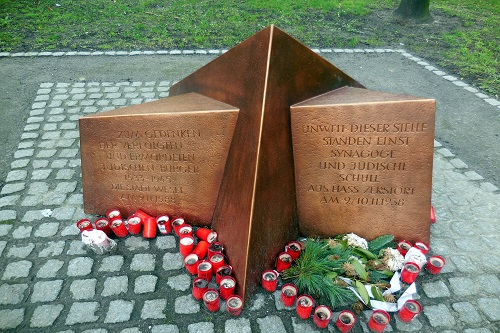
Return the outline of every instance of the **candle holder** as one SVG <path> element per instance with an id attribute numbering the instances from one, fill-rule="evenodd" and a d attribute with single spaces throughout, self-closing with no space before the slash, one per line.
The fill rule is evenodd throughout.
<path id="1" fill-rule="evenodd" d="M 288 283 L 283 285 L 281 292 L 281 300 L 284 305 L 288 307 L 289 307 L 293 306 L 297 297 L 298 289 L 294 284 Z"/>
<path id="2" fill-rule="evenodd" d="M 442 269 L 445 265 L 445 259 L 441 256 L 431 256 L 428 261 L 425 267 L 428 272 L 432 274 L 438 274 Z"/>
<path id="3" fill-rule="evenodd" d="M 191 253 L 194 247 L 194 238 L 192 237 L 185 237 L 179 240 L 179 250 L 182 256 L 185 257 Z"/>
<path id="4" fill-rule="evenodd" d="M 185 224 L 184 225 L 183 224 L 179 230 L 179 236 L 182 240 L 183 237 L 191 236 L 192 238 L 193 234 L 193 230 L 190 224 Z"/>
<path id="5" fill-rule="evenodd" d="M 422 311 L 422 307 L 420 303 L 418 301 L 414 300 L 408 300 L 398 312 L 399 317 L 402 321 L 407 322 L 409 322 Z"/>
<path id="6" fill-rule="evenodd" d="M 287 269 L 290 268 L 291 265 L 293 260 L 291 255 L 290 254 L 285 252 L 281 252 L 278 257 L 277 260 L 276 265 L 276 269 L 278 272 L 282 272 L 282 271 Z"/>
<path id="7" fill-rule="evenodd" d="M 223 244 L 219 242 L 212 242 L 214 243 L 210 243 L 208 250 L 208 256 L 209 258 L 218 253 L 222 253 L 224 248 L 223 249 Z"/>
<path id="8" fill-rule="evenodd" d="M 375 310 L 374 310 L 368 322 L 368 327 L 372 330 L 378 332 L 383 332 L 383 331 L 389 322 L 391 317 L 389 315 L 386 311 L 379 309 Z"/>
<path id="9" fill-rule="evenodd" d="M 198 238 L 208 242 L 208 243 L 212 243 L 216 241 L 217 239 L 217 234 L 215 231 L 205 228 L 200 228 L 196 231 L 196 235 Z"/>
<path id="10" fill-rule="evenodd" d="M 425 256 L 430 249 L 430 246 L 426 243 L 425 242 L 417 241 L 414 246 L 415 247 L 421 251 Z"/>
<path id="11" fill-rule="evenodd" d="M 434 224 L 436 221 L 437 220 L 434 206 L 431 206 L 431 210 L 430 219 L 431 224 Z"/>
<path id="12" fill-rule="evenodd" d="M 300 243 L 295 241 L 287 244 L 287 245 L 285 248 L 285 252 L 290 254 L 292 258 L 293 262 L 294 261 L 300 256 L 302 248 Z"/>
<path id="13" fill-rule="evenodd" d="M 139 216 L 141 219 L 143 221 L 147 219 L 153 217 L 140 209 L 139 209 L 135 211 L 133 215 Z"/>
<path id="14" fill-rule="evenodd" d="M 146 238 L 155 238 L 157 233 L 157 227 L 156 218 L 150 216 L 144 219 L 143 220 L 143 237 Z"/>
<path id="15" fill-rule="evenodd" d="M 128 234 L 128 231 L 122 219 L 120 218 L 113 218 L 115 219 L 111 220 L 111 224 L 110 227 L 111 229 L 117 237 L 123 238 L 124 237 Z"/>
<path id="16" fill-rule="evenodd" d="M 194 278 L 192 292 L 193 297 L 197 300 L 202 300 L 203 296 L 208 289 L 208 286 L 209 282 L 201 277 Z"/>
<path id="17" fill-rule="evenodd" d="M 220 306 L 220 298 L 218 293 L 217 290 L 213 289 L 209 289 L 204 293 L 203 298 L 203 300 L 209 312 L 215 312 L 219 310 Z"/>
<path id="18" fill-rule="evenodd" d="M 210 256 L 209 260 L 212 265 L 213 273 L 216 274 L 217 270 L 225 264 L 225 262 L 223 254 L 219 253 L 217 253 Z"/>
<path id="19" fill-rule="evenodd" d="M 314 312 L 313 321 L 318 328 L 326 328 L 328 325 L 332 315 L 332 311 L 329 307 L 324 305 L 321 305 L 316 308 Z"/>
<path id="20" fill-rule="evenodd" d="M 300 318 L 304 320 L 310 317 L 311 315 L 314 304 L 314 300 L 311 296 L 307 295 L 300 295 L 297 299 L 296 310 L 297 314 Z"/>
<path id="21" fill-rule="evenodd" d="M 159 232 L 163 235 L 166 235 L 170 233 L 172 228 L 171 223 L 169 216 L 165 215 L 164 215 L 156 217 L 156 220 Z"/>
<path id="22" fill-rule="evenodd" d="M 179 236 L 179 233 L 180 229 L 185 222 L 183 218 L 179 217 L 173 220 L 171 224 L 172 224 L 172 228 L 174 231 L 175 235 Z"/>
<path id="23" fill-rule="evenodd" d="M 128 229 L 130 234 L 139 234 L 142 230 L 142 222 L 140 217 L 136 215 L 133 215 L 129 217 L 127 221 L 128 223 Z"/>
<path id="24" fill-rule="evenodd" d="M 399 251 L 402 256 L 405 256 L 408 251 L 413 245 L 409 242 L 405 240 L 401 240 L 403 241 L 398 242 L 397 246 L 397 250 Z"/>
<path id="25" fill-rule="evenodd" d="M 104 232 L 108 236 L 110 236 L 111 233 L 110 222 L 107 218 L 103 217 L 99 218 L 95 221 L 95 226 L 97 230 L 100 230 Z"/>
<path id="26" fill-rule="evenodd" d="M 85 218 L 80 220 L 76 223 L 76 225 L 80 231 L 81 232 L 88 230 L 89 231 L 94 229 L 90 220 Z"/>
<path id="27" fill-rule="evenodd" d="M 199 241 L 195 248 L 194 248 L 192 253 L 196 254 L 199 257 L 197 258 L 203 259 L 206 257 L 208 250 L 209 243 L 203 240 L 202 240 L 200 241 Z"/>
<path id="28" fill-rule="evenodd" d="M 212 278 L 213 274 L 212 270 L 212 266 L 210 262 L 205 260 L 201 260 L 199 264 L 197 269 L 198 273 L 198 277 L 204 278 L 205 280 L 210 281 Z"/>
<path id="29" fill-rule="evenodd" d="M 216 284 L 219 285 L 224 277 L 230 276 L 232 273 L 232 267 L 229 265 L 222 265 L 216 272 Z"/>
<path id="30" fill-rule="evenodd" d="M 110 221 L 114 219 L 114 218 L 123 219 L 121 213 L 118 209 L 112 209 L 106 212 L 106 216 Z"/>
<path id="31" fill-rule="evenodd" d="M 197 275 L 198 271 L 199 259 L 197 255 L 195 254 L 190 254 L 184 258 L 184 264 L 189 273 L 193 275 Z"/>
<path id="32" fill-rule="evenodd" d="M 242 310 L 243 306 L 243 301 L 241 297 L 237 295 L 233 295 L 227 299 L 226 306 L 226 311 L 230 314 L 235 316 L 239 316 Z"/>
<path id="33" fill-rule="evenodd" d="M 339 330 L 344 333 L 350 332 L 356 322 L 356 317 L 354 313 L 348 310 L 344 310 L 340 312 L 338 317 L 336 321 L 336 325 Z"/>
<path id="34" fill-rule="evenodd" d="M 231 276 L 227 276 L 227 277 L 222 278 L 219 286 L 220 292 L 220 296 L 223 300 L 227 300 L 229 297 L 233 295 L 235 290 L 236 284 L 236 280 L 232 277 Z"/>
<path id="35" fill-rule="evenodd" d="M 413 283 L 416 279 L 419 273 L 420 273 L 420 269 L 419 265 L 413 262 L 409 262 L 404 265 L 404 266 L 401 272 L 401 280 L 406 283 L 409 284 Z"/>
<path id="36" fill-rule="evenodd" d="M 276 290 L 277 286 L 278 278 L 278 274 L 276 271 L 272 270 L 267 270 L 263 272 L 262 277 L 262 287 L 266 290 L 270 292 L 274 292 Z"/>

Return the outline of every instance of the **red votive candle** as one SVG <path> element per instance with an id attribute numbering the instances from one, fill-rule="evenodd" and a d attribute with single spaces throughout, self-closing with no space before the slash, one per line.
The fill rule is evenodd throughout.
<path id="1" fill-rule="evenodd" d="M 208 250 L 209 243 L 205 241 L 201 240 L 203 241 L 199 241 L 192 253 L 196 254 L 199 257 L 197 258 L 203 259 L 206 257 Z"/>
<path id="2" fill-rule="evenodd" d="M 189 273 L 190 273 L 193 275 L 197 275 L 198 271 L 199 259 L 197 255 L 195 254 L 190 254 L 184 258 L 184 262 L 185 266 Z"/>
<path id="3" fill-rule="evenodd" d="M 419 265 L 413 262 L 409 262 L 404 265 L 404 266 L 401 272 L 401 280 L 406 283 L 409 284 L 413 283 L 416 279 L 420 271 L 420 269 Z"/>
<path id="4" fill-rule="evenodd" d="M 330 308 L 326 306 L 322 305 L 321 305 L 316 308 L 314 312 L 313 321 L 318 328 L 326 328 L 328 325 L 332 315 L 332 312 Z"/>
<path id="5" fill-rule="evenodd" d="M 128 218 L 128 229 L 131 234 L 139 234 L 142 230 L 142 222 L 140 217 L 134 214 Z"/>
<path id="6" fill-rule="evenodd" d="M 283 252 L 281 253 L 280 253 L 277 259 L 276 265 L 276 269 L 278 272 L 282 272 L 282 271 L 287 269 L 290 268 L 291 265 L 293 260 L 291 255 L 289 253 Z"/>
<path id="7" fill-rule="evenodd" d="M 222 265 L 216 272 L 216 282 L 219 286 L 223 278 L 231 275 L 232 273 L 232 267 L 229 265 Z"/>
<path id="8" fill-rule="evenodd" d="M 128 234 L 128 231 L 122 219 L 120 218 L 113 218 L 115 219 L 111 220 L 111 229 L 117 237 L 123 238 L 124 237 Z"/>
<path id="9" fill-rule="evenodd" d="M 224 257 L 221 253 L 216 253 L 209 258 L 209 260 L 212 265 L 212 269 L 214 274 L 216 274 L 217 270 L 222 266 L 225 264 Z"/>
<path id="10" fill-rule="evenodd" d="M 237 295 L 233 295 L 227 299 L 226 306 L 226 311 L 230 314 L 236 316 L 237 316 L 241 313 L 243 306 L 243 301 L 241 297 Z"/>
<path id="11" fill-rule="evenodd" d="M 420 303 L 418 301 L 414 300 L 408 300 L 398 312 L 398 314 L 401 320 L 405 322 L 409 322 L 410 321 L 417 315 L 422 311 L 422 307 Z"/>
<path id="12" fill-rule="evenodd" d="M 183 218 L 179 217 L 173 220 L 171 224 L 175 234 L 178 236 L 179 236 L 179 233 L 180 229 L 185 222 Z"/>
<path id="13" fill-rule="evenodd" d="M 352 312 L 348 310 L 344 310 L 340 312 L 338 317 L 336 321 L 336 325 L 339 330 L 344 333 L 349 332 L 350 332 L 356 321 L 356 317 L 353 312 Z"/>
<path id="14" fill-rule="evenodd" d="M 216 241 L 217 239 L 217 234 L 215 231 L 205 228 L 200 228 L 196 231 L 196 235 L 198 238 L 208 242 L 208 243 L 212 243 Z"/>
<path id="15" fill-rule="evenodd" d="M 121 212 L 117 209 L 112 209 L 106 212 L 106 217 L 110 220 L 112 220 L 116 218 L 122 219 L 122 217 Z"/>
<path id="16" fill-rule="evenodd" d="M 222 253 L 223 251 L 223 247 L 222 243 L 218 242 L 214 242 L 210 244 L 208 250 L 208 256 L 209 258 L 213 256 L 214 254 L 218 253 Z"/>
<path id="17" fill-rule="evenodd" d="M 194 238 L 192 237 L 185 237 L 179 240 L 179 248 L 181 255 L 183 255 L 185 257 L 191 253 L 193 249 L 194 245 Z"/>
<path id="18" fill-rule="evenodd" d="M 192 294 L 195 299 L 200 301 L 203 297 L 204 293 L 208 290 L 208 286 L 209 282 L 203 278 L 197 277 L 193 282 Z"/>
<path id="19" fill-rule="evenodd" d="M 81 233 L 82 232 L 86 230 L 92 230 L 94 229 L 92 224 L 90 220 L 86 218 L 79 220 L 76 224 Z"/>
<path id="20" fill-rule="evenodd" d="M 397 250 L 399 251 L 402 256 L 405 256 L 408 251 L 413 245 L 409 242 L 405 240 L 401 240 L 403 241 L 398 242 L 397 246 Z"/>
<path id="21" fill-rule="evenodd" d="M 278 274 L 276 271 L 272 270 L 267 270 L 263 272 L 262 277 L 262 287 L 266 290 L 270 292 L 274 292 L 276 290 L 277 286 L 278 278 Z"/>
<path id="22" fill-rule="evenodd" d="M 150 218 L 143 219 L 143 237 L 146 238 L 155 238 L 157 233 L 157 229 L 156 218 L 152 217 L 148 217 Z"/>
<path id="23" fill-rule="evenodd" d="M 170 233 L 172 228 L 171 223 L 169 216 L 165 215 L 161 215 L 163 216 L 158 216 L 156 219 L 157 224 L 160 234 L 165 235 Z"/>
<path id="24" fill-rule="evenodd" d="M 210 281 L 212 277 L 213 273 L 212 270 L 212 266 L 210 262 L 204 260 L 200 262 L 198 266 L 198 277 L 204 278 L 205 280 Z"/>
<path id="25" fill-rule="evenodd" d="M 219 310 L 220 306 L 220 298 L 218 293 L 217 290 L 213 289 L 209 289 L 204 293 L 203 298 L 203 300 L 207 308 L 210 312 L 215 312 Z"/>
<path id="26" fill-rule="evenodd" d="M 101 217 L 102 218 L 98 218 L 95 222 L 95 226 L 97 230 L 100 230 L 106 233 L 107 236 L 110 236 L 111 233 L 110 222 L 107 218 Z"/>
<path id="27" fill-rule="evenodd" d="M 134 214 L 135 215 L 140 217 L 142 221 L 147 220 L 145 219 L 153 217 L 140 209 L 139 209 L 135 211 Z"/>
<path id="28" fill-rule="evenodd" d="M 292 260 L 296 260 L 300 255 L 301 251 L 301 244 L 298 242 L 289 242 L 285 248 L 285 252 L 290 254 L 292 258 Z"/>
<path id="29" fill-rule="evenodd" d="M 418 249 L 419 249 L 425 256 L 430 249 L 430 246 L 426 243 L 425 242 L 417 241 L 414 246 Z"/>
<path id="30" fill-rule="evenodd" d="M 428 261 L 425 268 L 429 273 L 434 274 L 438 274 L 444 266 L 445 264 L 445 259 L 441 256 L 431 256 Z"/>
<path id="31" fill-rule="evenodd" d="M 220 295 L 223 300 L 227 300 L 230 296 L 234 294 L 236 283 L 235 279 L 232 277 L 229 276 L 222 278 L 219 286 L 220 288 Z"/>
<path id="32" fill-rule="evenodd" d="M 193 236 L 193 231 L 192 227 L 188 224 L 184 224 L 179 230 L 179 237 L 182 238 L 188 236 Z"/>
<path id="33" fill-rule="evenodd" d="M 379 309 L 375 310 L 374 310 L 368 322 L 368 327 L 372 330 L 378 332 L 382 332 L 390 321 L 390 317 L 388 313 L 386 311 Z"/>
<path id="34" fill-rule="evenodd" d="M 436 216 L 434 206 L 431 206 L 430 222 L 433 224 L 435 223 L 437 219 Z"/>
<path id="35" fill-rule="evenodd" d="M 296 286 L 294 284 L 288 283 L 283 285 L 281 292 L 281 300 L 284 305 L 288 307 L 289 307 L 293 306 L 297 297 L 298 290 Z"/>
<path id="36" fill-rule="evenodd" d="M 308 295 L 300 295 L 297 299 L 296 310 L 297 314 L 300 318 L 304 320 L 310 317 L 311 315 L 314 304 L 314 301 L 312 297 Z"/>

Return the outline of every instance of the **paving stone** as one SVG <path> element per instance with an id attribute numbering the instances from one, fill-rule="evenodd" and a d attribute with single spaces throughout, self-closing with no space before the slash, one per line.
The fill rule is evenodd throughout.
<path id="1" fill-rule="evenodd" d="M 13 228 L 13 225 L 9 224 L 0 224 L 0 237 L 3 236 L 7 235 L 9 231 Z"/>
<path id="2" fill-rule="evenodd" d="M 19 149 L 21 150 L 17 150 L 14 154 L 14 158 L 16 159 L 25 157 L 29 157 L 33 156 L 34 153 L 34 149 Z"/>
<path id="3" fill-rule="evenodd" d="M 32 164 L 34 169 L 46 168 L 48 166 L 49 162 L 48 160 L 34 160 Z"/>
<path id="4" fill-rule="evenodd" d="M 122 333 L 141 333 L 141 331 L 136 327 L 131 327 L 133 328 L 128 328 L 124 329 L 121 331 L 119 332 Z"/>
<path id="5" fill-rule="evenodd" d="M 64 307 L 61 303 L 56 305 L 41 305 L 35 308 L 34 312 L 31 318 L 30 325 L 32 327 L 45 327 L 52 326 L 55 321 L 59 316 Z"/>
<path id="6" fill-rule="evenodd" d="M 252 332 L 250 322 L 250 320 L 245 318 L 241 318 L 237 319 L 232 319 L 226 320 L 225 325 L 225 333 L 250 333 Z"/>
<path id="7" fill-rule="evenodd" d="M 8 183 L 10 184 L 5 184 L 0 192 L 0 195 L 5 195 L 21 191 L 25 189 L 25 183 L 14 183 L 12 184 Z"/>
<path id="8" fill-rule="evenodd" d="M 1 257 L 5 248 L 7 244 L 7 241 L 0 241 L 0 257 Z"/>
<path id="9" fill-rule="evenodd" d="M 17 304 L 21 303 L 24 298 L 24 293 L 28 288 L 28 284 L 9 284 L 5 283 L 0 286 L 0 304 L 2 305 L 13 304 Z"/>
<path id="10" fill-rule="evenodd" d="M 70 193 L 75 191 L 76 189 L 77 183 L 76 181 L 74 182 L 59 182 L 56 187 L 54 191 L 54 192 L 59 193 Z"/>
<path id="11" fill-rule="evenodd" d="M 200 304 L 190 295 L 186 295 L 188 296 L 181 296 L 176 298 L 175 303 L 175 313 L 180 314 L 189 314 L 198 313 L 200 310 Z"/>
<path id="12" fill-rule="evenodd" d="M 24 309 L 14 309 L 10 310 L 0 310 L 0 328 L 3 329 L 11 329 L 15 328 L 20 325 L 23 321 L 24 317 Z"/>
<path id="13" fill-rule="evenodd" d="M 35 244 L 31 243 L 28 244 L 24 246 L 19 246 L 13 245 L 9 250 L 7 254 L 8 257 L 25 258 L 30 255 L 34 248 L 35 248 Z"/>
<path id="14" fill-rule="evenodd" d="M 441 327 L 439 326 L 450 327 L 456 324 L 455 320 L 453 316 L 447 307 L 443 304 L 436 305 L 438 306 L 430 305 L 426 306 L 422 309 L 425 315 L 429 321 L 432 327 Z"/>
<path id="15" fill-rule="evenodd" d="M 492 333 L 492 331 L 486 328 L 479 328 L 477 329 L 466 329 L 465 328 L 464 333 Z"/>
<path id="16" fill-rule="evenodd" d="M 153 271 L 155 267 L 155 255 L 151 254 L 135 254 L 132 259 L 131 266 L 130 264 L 130 269 L 136 271 Z"/>
<path id="17" fill-rule="evenodd" d="M 36 158 L 49 158 L 53 156 L 57 153 L 57 150 L 53 149 L 47 149 L 39 151 Z M 50 132 L 45 134 L 53 133 L 57 133 L 57 135 L 56 140 L 59 136 L 59 133 L 55 132 Z M 42 138 L 45 139 L 50 139 L 48 138 Z"/>
<path id="18" fill-rule="evenodd" d="M 134 305 L 135 301 L 118 300 L 114 300 L 110 302 L 109 308 L 104 321 L 106 323 L 113 323 L 124 322 L 129 320 L 133 310 Z"/>
<path id="19" fill-rule="evenodd" d="M 30 261 L 26 260 L 20 260 L 22 261 L 11 262 L 6 266 L 2 279 L 5 280 L 15 278 L 28 277 L 32 266 L 34 264 Z"/>
<path id="20" fill-rule="evenodd" d="M 76 302 L 72 304 L 66 319 L 66 325 L 72 325 L 80 323 L 95 322 L 100 318 L 94 314 L 99 308 L 99 302 Z"/>
<path id="21" fill-rule="evenodd" d="M 191 277 L 186 274 L 180 274 L 182 275 L 173 276 L 169 277 L 167 283 L 173 290 L 177 290 L 184 291 L 188 290 L 191 286 Z"/>
<path id="22" fill-rule="evenodd" d="M 10 182 L 24 180 L 27 176 L 27 171 L 25 170 L 13 170 L 8 173 L 6 178 L 5 180 L 6 182 Z"/>
<path id="23" fill-rule="evenodd" d="M 436 281 L 438 282 L 424 283 L 423 285 L 423 289 L 426 295 L 431 298 L 444 297 L 449 297 L 450 293 L 447 287 L 443 281 Z"/>
<path id="24" fill-rule="evenodd" d="M 52 218 L 57 219 L 55 220 L 67 221 L 71 220 L 71 219 L 75 212 L 75 208 L 71 207 L 58 207 L 53 210 Z M 71 224 L 72 227 L 75 224 Z M 75 227 L 76 229 L 76 224 Z"/>
<path id="25" fill-rule="evenodd" d="M 37 169 L 32 172 L 32 174 L 31 178 L 34 180 L 45 180 L 49 177 L 52 172 L 52 169 Z"/>
<path id="26" fill-rule="evenodd" d="M 151 293 L 155 291 L 158 278 L 157 276 L 151 275 L 141 275 L 135 279 L 134 293 L 138 294 L 147 293 Z"/>
<path id="27" fill-rule="evenodd" d="M 62 288 L 63 280 L 52 280 L 50 281 L 39 281 L 34 284 L 33 291 L 31 295 L 31 303 L 42 302 L 50 302 L 55 300 L 59 294 Z"/>
<path id="28" fill-rule="evenodd" d="M 11 164 L 11 168 L 23 168 L 27 166 L 29 164 L 30 160 L 28 159 L 20 159 L 13 161 Z"/>
<path id="29" fill-rule="evenodd" d="M 500 311 L 498 311 L 500 308 L 500 299 L 496 298 L 479 298 L 477 301 L 480 309 L 487 317 L 490 321 L 500 321 Z"/>
<path id="30" fill-rule="evenodd" d="M 156 325 L 151 328 L 151 333 L 179 333 L 179 330 L 177 326 L 175 325 L 171 325 L 165 324 L 167 325 Z"/>
<path id="31" fill-rule="evenodd" d="M 41 257 L 57 256 L 61 255 L 63 251 L 65 246 L 65 242 L 63 241 L 51 241 L 46 243 L 45 247 L 40 251 L 38 256 Z"/>
<path id="32" fill-rule="evenodd" d="M 452 304 L 453 311 L 454 309 L 459 315 L 459 319 L 463 322 L 470 324 L 478 323 L 482 321 L 481 317 L 472 304 L 468 302 L 460 302 Z"/>
<path id="33" fill-rule="evenodd" d="M 475 278 L 476 282 L 476 284 L 480 286 L 486 293 L 491 295 L 494 294 L 500 294 L 500 281 L 497 276 L 496 276 L 492 274 L 486 274 L 484 275 L 480 275 Z"/>
<path id="34" fill-rule="evenodd" d="M 262 333 L 263 332 L 269 332 L 282 333 L 280 332 L 286 333 L 286 330 L 280 317 L 276 316 L 267 316 L 263 318 L 257 318 L 257 322 Z"/>
<path id="35" fill-rule="evenodd" d="M 494 192 L 498 190 L 498 187 L 493 184 L 489 182 L 482 182 L 480 185 L 481 189 L 482 189 L 488 192 Z"/>
<path id="36" fill-rule="evenodd" d="M 471 278 L 467 277 L 450 277 L 449 280 L 451 289 L 454 294 L 460 296 L 464 296 L 473 295 L 477 294 L 478 290 L 479 289 L 477 285 Z"/>
<path id="37" fill-rule="evenodd" d="M 418 317 L 414 319 L 409 322 L 404 322 L 396 315 L 395 314 L 396 327 L 398 332 L 422 332 L 422 327 L 423 327 L 422 323 L 418 320 Z"/>
<path id="38" fill-rule="evenodd" d="M 119 255 L 114 255 L 112 256 L 104 257 L 99 268 L 100 273 L 101 272 L 115 272 L 120 271 L 124 262 L 124 257 Z"/>
<path id="39" fill-rule="evenodd" d="M 118 295 L 123 293 L 127 293 L 128 289 L 128 276 L 111 276 L 113 277 L 108 277 L 104 282 L 104 288 L 101 294 L 101 295 L 105 297 L 109 296 Z"/>
<path id="40" fill-rule="evenodd" d="M 41 224 L 34 234 L 35 237 L 49 237 L 54 236 L 57 232 L 59 228 L 59 223 L 55 222 L 50 222 L 52 223 L 45 223 Z"/>
<path id="41" fill-rule="evenodd" d="M 33 227 L 31 226 L 21 226 L 17 228 L 12 232 L 12 237 L 15 239 L 20 239 L 30 237 Z"/>
<path id="42" fill-rule="evenodd" d="M 34 146 L 34 142 L 32 141 L 23 141 L 25 142 L 20 142 L 18 146 L 18 149 L 31 148 Z M 27 161 L 26 164 L 27 166 Z M 24 159 L 23 161 L 25 161 Z"/>
<path id="43" fill-rule="evenodd" d="M 0 213 L 0 221 L 12 221 L 16 219 L 17 217 L 17 212 L 14 210 L 1 210 Z"/>
<path id="44" fill-rule="evenodd" d="M 95 295 L 96 291 L 95 292 L 97 280 L 93 278 L 91 279 L 74 280 L 70 286 L 70 292 L 72 293 L 73 299 L 80 300 L 89 299 L 93 299 Z"/>
<path id="45" fill-rule="evenodd" d="M 156 238 L 155 245 L 158 249 L 164 250 L 168 249 L 172 249 L 176 248 L 176 240 L 174 236 L 166 235 L 168 236 L 164 236 Z"/>
<path id="46" fill-rule="evenodd" d="M 292 318 L 292 322 L 293 332 L 296 333 L 320 333 L 315 325 L 308 321 L 304 321 L 298 318 L 294 317 Z"/>
<path id="47" fill-rule="evenodd" d="M 45 182 L 35 182 L 31 183 L 28 190 L 28 194 L 33 195 L 42 195 L 46 194 L 49 190 L 49 185 Z"/>
<path id="48" fill-rule="evenodd" d="M 41 266 L 38 271 L 36 277 L 39 278 L 52 278 L 56 277 L 57 274 L 64 264 L 64 262 L 60 260 L 54 259 L 49 259 L 46 263 Z"/>
<path id="49" fill-rule="evenodd" d="M 107 330 L 103 328 L 99 329 L 95 329 L 85 330 L 81 332 L 83 333 L 108 333 L 108 330 Z"/>
<path id="50" fill-rule="evenodd" d="M 157 299 L 153 300 L 146 300 L 142 309 L 141 314 L 141 318 L 144 319 L 159 319 L 166 318 L 166 315 L 162 312 L 164 311 L 167 304 L 167 300 L 165 299 Z"/>
<path id="51" fill-rule="evenodd" d="M 79 150 L 77 149 L 63 149 L 59 155 L 58 157 L 63 158 L 73 158 L 77 156 L 79 152 Z"/>
<path id="52" fill-rule="evenodd" d="M 281 300 L 281 290 L 276 290 L 273 294 L 274 296 L 275 306 L 278 311 L 284 310 L 288 310 L 290 311 L 295 309 L 295 306 L 291 306 L 289 307 L 284 305 L 282 301 Z"/>
<path id="53" fill-rule="evenodd" d="M 214 324 L 210 322 L 198 322 L 200 323 L 195 323 L 188 325 L 188 333 L 214 333 Z"/>
<path id="54" fill-rule="evenodd" d="M 91 273 L 93 264 L 93 259 L 88 257 L 78 257 L 71 260 L 70 261 L 68 265 L 67 274 L 69 276 L 85 276 Z"/>
<path id="55" fill-rule="evenodd" d="M 76 241 L 71 241 L 69 248 L 66 252 L 66 254 L 71 255 L 83 255 L 87 254 L 87 248 L 84 243 L 80 240 L 74 240 Z"/>
<path id="56" fill-rule="evenodd" d="M 172 270 L 176 270 L 180 269 L 183 265 L 183 258 L 181 254 L 179 253 L 165 253 L 163 257 L 163 269 L 167 271 Z"/>
<path id="57" fill-rule="evenodd" d="M 44 211 L 40 210 L 34 210 L 30 211 L 27 211 L 23 217 L 22 220 L 24 222 L 29 222 L 38 221 L 44 218 Z"/>

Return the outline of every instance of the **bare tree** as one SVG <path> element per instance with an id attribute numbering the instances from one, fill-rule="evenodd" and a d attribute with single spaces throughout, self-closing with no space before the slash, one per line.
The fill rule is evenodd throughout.
<path id="1" fill-rule="evenodd" d="M 400 18 L 413 20 L 420 23 L 432 22 L 434 20 L 430 14 L 429 8 L 430 0 L 401 0 L 398 9 L 394 13 L 394 15 Z"/>

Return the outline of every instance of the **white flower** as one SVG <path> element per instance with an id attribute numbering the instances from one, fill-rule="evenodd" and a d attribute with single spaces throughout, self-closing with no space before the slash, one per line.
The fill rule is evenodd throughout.
<path id="1" fill-rule="evenodd" d="M 403 268 L 405 259 L 400 253 L 398 250 L 390 248 L 386 248 L 384 251 L 383 261 L 386 265 L 388 269 L 395 272 Z"/>
<path id="2" fill-rule="evenodd" d="M 368 242 L 363 238 L 353 233 L 349 233 L 351 234 L 346 234 L 343 239 L 347 239 L 348 243 L 349 246 L 358 247 L 365 249 L 368 249 Z"/>

